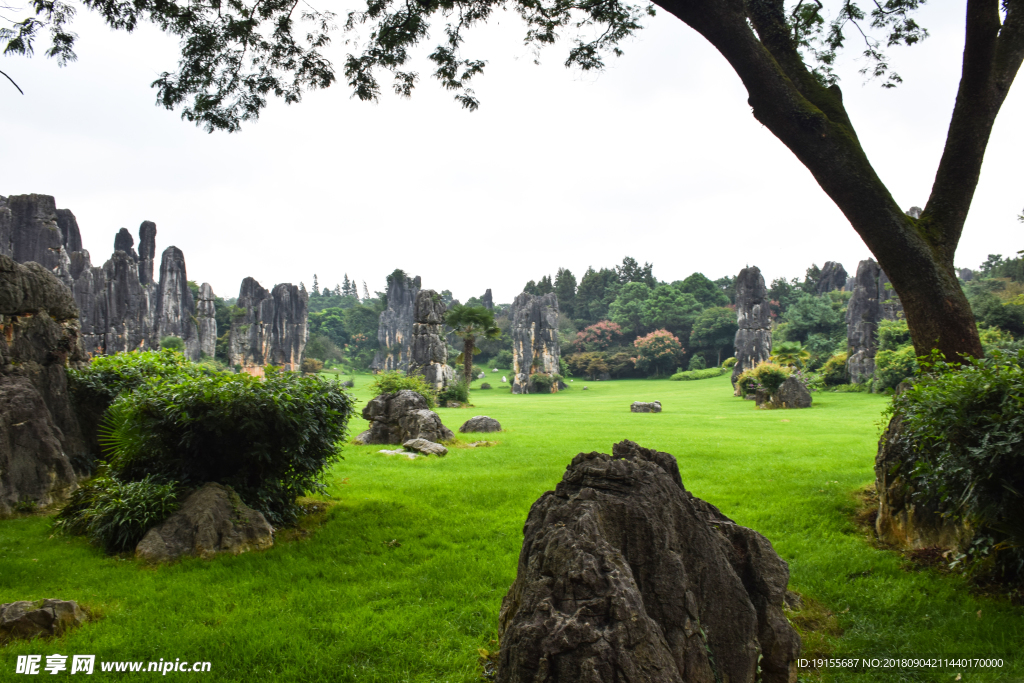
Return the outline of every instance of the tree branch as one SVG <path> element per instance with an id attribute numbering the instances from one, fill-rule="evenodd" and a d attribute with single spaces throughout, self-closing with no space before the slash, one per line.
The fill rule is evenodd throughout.
<path id="1" fill-rule="evenodd" d="M 18 85 L 9 75 L 2 71 L 0 71 L 0 75 L 2 75 L 7 78 L 22 95 L 24 95 L 24 93 Z"/>

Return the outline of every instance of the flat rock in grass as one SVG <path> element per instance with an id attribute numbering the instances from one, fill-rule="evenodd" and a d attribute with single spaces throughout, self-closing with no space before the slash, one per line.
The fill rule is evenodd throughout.
<path id="1" fill-rule="evenodd" d="M 467 444 L 467 448 L 487 447 L 497 445 L 497 442 L 483 440 L 481 441 L 474 442 Z"/>
<path id="2" fill-rule="evenodd" d="M 500 661 L 496 679 L 498 683 L 535 683 L 557 681 L 676 683 L 788 683 L 795 680 L 800 639 L 783 612 L 789 575 L 788 567 L 765 537 L 730 520 L 712 505 L 685 491 L 675 457 L 625 441 L 614 445 L 613 454 L 581 453 L 572 460 L 556 490 L 545 493 L 529 510 L 515 581 L 502 602 L 499 618 Z"/>
<path id="3" fill-rule="evenodd" d="M 216 483 L 208 483 L 187 497 L 180 509 L 159 526 L 150 529 L 136 548 L 135 556 L 152 562 L 170 561 L 185 556 L 194 556 L 208 559 L 219 553 L 237 554 L 251 550 L 261 550 L 273 546 L 273 529 L 261 513 L 244 505 L 233 490 Z"/>
<path id="4" fill-rule="evenodd" d="M 660 401 L 648 402 L 641 402 L 637 401 L 632 403 L 630 408 L 631 412 L 638 413 L 659 413 L 663 410 Z"/>
<path id="5" fill-rule="evenodd" d="M 475 416 L 464 423 L 459 429 L 459 433 L 482 432 L 498 432 L 502 429 L 500 423 L 496 420 L 487 416 Z"/>
<path id="6" fill-rule="evenodd" d="M 19 601 L 0 605 L 0 643 L 15 639 L 30 639 L 38 637 L 59 636 L 72 628 L 80 625 L 88 619 L 86 612 L 74 601 L 65 601 L 57 599 L 46 599 L 37 601 Z"/>
<path id="7" fill-rule="evenodd" d="M 394 450 L 382 449 L 378 451 L 378 452 L 383 454 L 405 456 L 410 459 L 414 459 L 418 457 L 424 457 L 420 453 L 401 450 Z"/>
<path id="8" fill-rule="evenodd" d="M 406 440 L 402 445 L 407 449 L 429 455 L 443 456 L 448 454 L 448 449 L 440 444 L 420 438 Z"/>

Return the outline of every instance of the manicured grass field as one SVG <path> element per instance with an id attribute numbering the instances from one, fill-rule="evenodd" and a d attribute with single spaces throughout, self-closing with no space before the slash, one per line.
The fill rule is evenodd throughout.
<path id="1" fill-rule="evenodd" d="M 207 681 L 479 681 L 478 648 L 495 649 L 499 604 L 513 578 L 529 505 L 556 483 L 576 452 L 610 451 L 612 443 L 626 438 L 677 456 L 685 486 L 736 520 L 765 534 L 791 566 L 791 587 L 805 596 L 815 619 L 833 631 L 807 638 L 808 650 L 838 657 L 1003 657 L 1004 667 L 994 672 L 960 668 L 807 672 L 806 680 L 867 681 L 954 681 L 1024 680 L 1024 610 L 1002 601 L 972 597 L 961 578 L 911 568 L 898 554 L 873 548 L 852 520 L 857 491 L 872 481 L 879 417 L 887 399 L 869 394 L 817 394 L 811 410 L 763 411 L 731 395 L 728 376 L 693 382 L 648 381 L 572 382 L 571 390 L 554 395 L 515 396 L 500 390 L 472 392 L 473 408 L 437 410 L 452 430 L 480 413 L 498 419 L 506 431 L 491 435 L 463 435 L 447 457 L 410 459 L 378 454 L 379 446 L 344 445 L 345 460 L 333 468 L 329 493 L 336 502 L 324 524 L 300 540 L 280 540 L 271 551 L 149 568 L 130 559 L 108 558 L 82 540 L 52 536 L 47 516 L 0 521 L 0 601 L 54 597 L 79 600 L 102 617 L 60 640 L 0 646 L 0 680 L 22 680 L 14 674 L 17 654 L 96 654 L 98 660 L 210 660 L 210 674 L 168 673 L 169 679 Z M 631 414 L 633 400 L 662 400 L 662 414 Z M 137 680 L 141 674 L 96 672 L 99 680 Z M 371 377 L 357 376 L 354 394 L 365 402 Z M 497 447 L 468 449 L 464 443 L 484 438 L 497 441 Z M 366 428 L 359 417 L 351 425 L 351 437 Z M 485 380 L 498 387 L 501 372 Z"/>

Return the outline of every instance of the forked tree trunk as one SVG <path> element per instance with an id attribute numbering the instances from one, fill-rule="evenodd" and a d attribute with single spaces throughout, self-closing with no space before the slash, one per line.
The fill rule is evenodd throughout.
<path id="1" fill-rule="evenodd" d="M 945 147 L 929 199 L 919 220 L 904 214 L 870 165 L 843 104 L 839 87 L 823 87 L 805 66 L 786 22 L 784 0 L 659 0 L 657 4 L 698 31 L 719 50 L 744 82 L 755 118 L 773 132 L 803 163 L 844 214 L 878 260 L 902 302 L 917 354 L 924 355 L 936 347 L 950 360 L 983 355 L 973 315 L 954 272 L 953 259 L 980 175 L 981 165 L 994 121 L 1024 58 L 1024 0 L 1003 0 L 1005 20 L 1000 17 L 1000 0 L 968 0 L 962 76 Z"/>

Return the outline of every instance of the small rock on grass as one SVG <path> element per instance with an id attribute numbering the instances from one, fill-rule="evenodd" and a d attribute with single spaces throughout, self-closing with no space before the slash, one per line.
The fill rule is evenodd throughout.
<path id="1" fill-rule="evenodd" d="M 442 456 L 447 455 L 448 449 L 441 444 L 421 438 L 406 440 L 402 445 L 407 449 L 430 455 L 435 455 Z"/>
<path id="2" fill-rule="evenodd" d="M 488 441 L 484 440 L 485 441 L 478 441 L 467 444 L 468 448 L 482 447 L 486 447 L 490 446 L 497 445 L 497 442 Z"/>
<path id="3" fill-rule="evenodd" d="M 72 628 L 80 625 L 88 619 L 87 613 L 74 601 L 65 601 L 57 599 L 46 599 L 33 602 L 29 601 L 18 601 L 0 605 L 0 644 L 12 639 L 30 639 L 38 637 L 59 636 Z"/>

